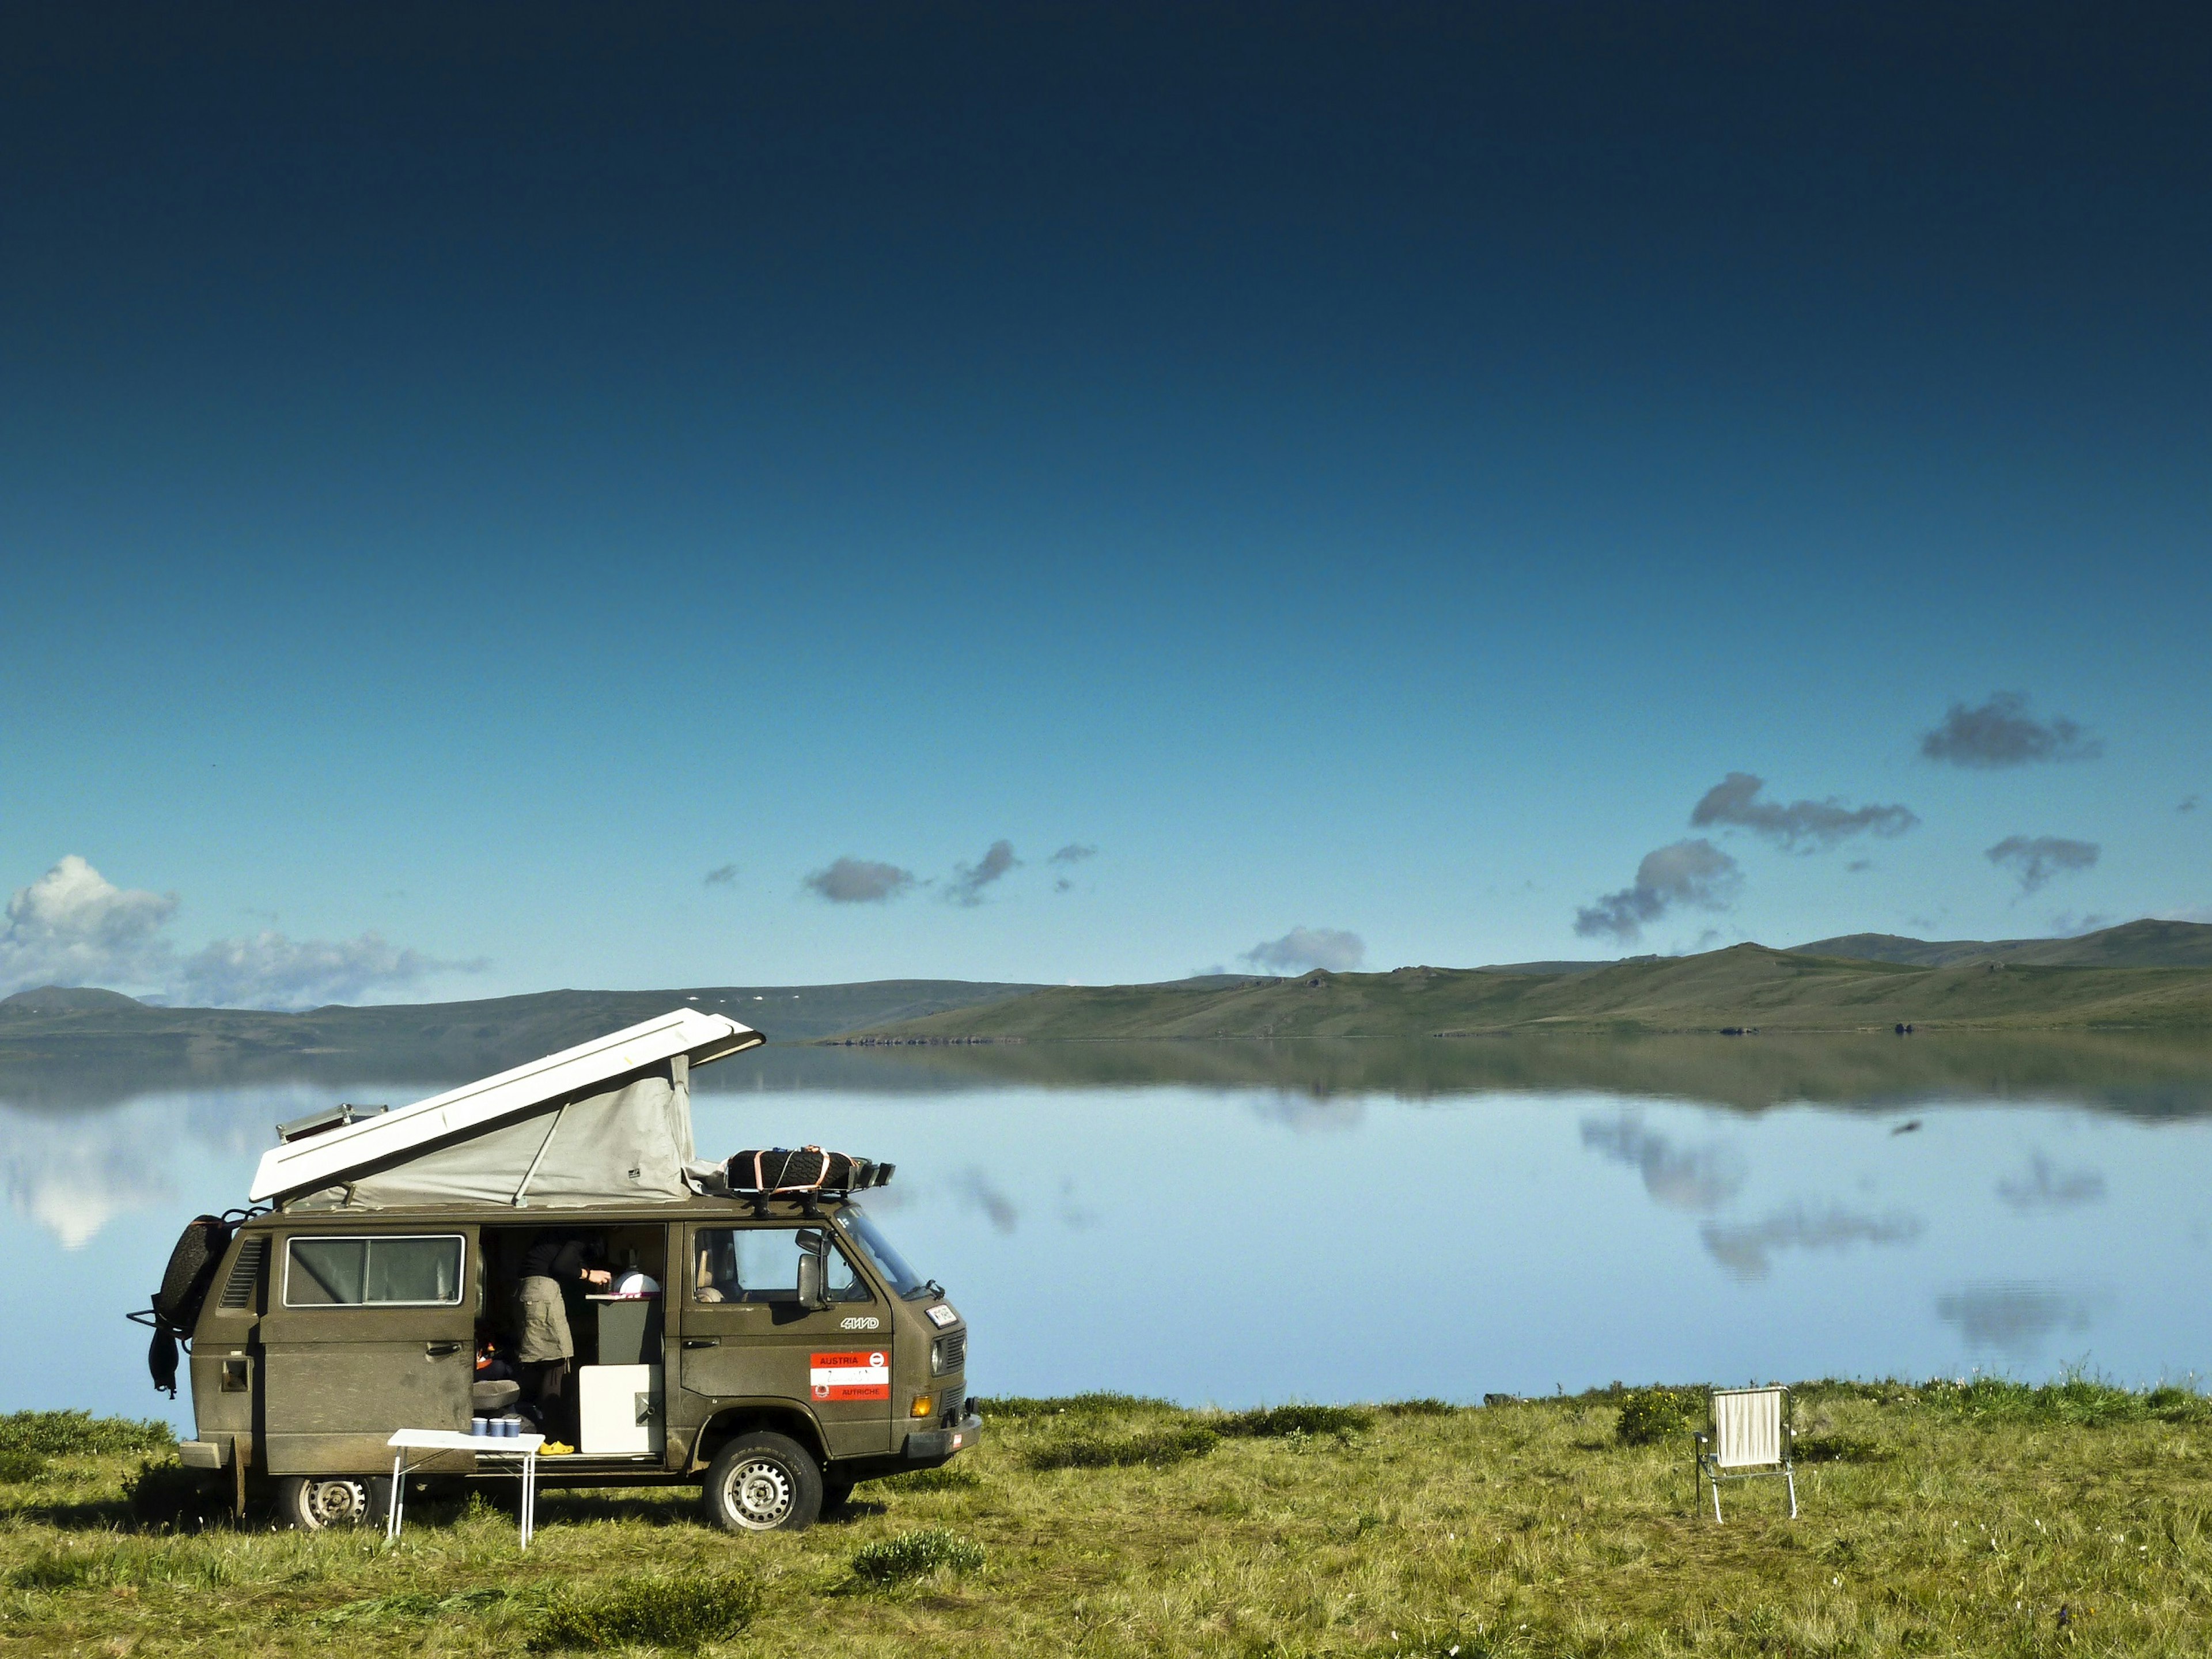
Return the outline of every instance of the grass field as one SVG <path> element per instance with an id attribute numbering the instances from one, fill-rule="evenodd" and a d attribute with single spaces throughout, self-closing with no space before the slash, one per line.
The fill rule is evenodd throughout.
<path id="1" fill-rule="evenodd" d="M 0 1420 L 0 1651 L 46 1654 L 495 1654 L 566 1650 L 732 1654 L 1613 1655 L 2201 1655 L 2212 1650 L 2212 1407 L 2195 1394 L 1979 1382 L 1966 1387 L 1811 1384 L 1799 1392 L 1802 1519 L 1787 1522 L 1778 1482 L 1731 1488 L 1724 1527 L 1692 1514 L 1681 1435 L 1622 1444 L 1622 1399 L 1604 1395 L 1462 1410 L 1427 1405 L 1220 1415 L 1113 1397 L 998 1402 L 981 1447 L 946 1470 L 862 1487 L 847 1512 L 803 1534 L 735 1539 L 707 1529 L 684 1494 L 548 1493 L 537 1544 L 519 1555 L 512 1522 L 484 1504 L 411 1504 L 409 1533 L 391 1550 L 375 1535 L 173 1530 L 135 1514 L 125 1489 L 148 1455 L 116 1425 L 94 1436 L 48 1433 L 55 1419 Z"/>

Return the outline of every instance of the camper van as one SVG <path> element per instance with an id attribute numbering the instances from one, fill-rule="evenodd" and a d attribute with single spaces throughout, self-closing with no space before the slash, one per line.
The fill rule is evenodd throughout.
<path id="1" fill-rule="evenodd" d="M 526 1254 L 548 1237 L 583 1242 L 577 1255 L 605 1267 L 562 1288 L 574 1356 L 560 1389 L 561 1423 L 544 1425 L 574 1450 L 538 1460 L 542 1485 L 700 1485 L 708 1516 L 735 1532 L 804 1528 L 871 1477 L 939 1465 L 974 1443 L 980 1426 L 965 1395 L 967 1326 L 940 1286 L 910 1268 L 854 1196 L 890 1174 L 863 1160 L 824 1160 L 841 1172 L 791 1187 L 732 1185 L 731 1168 L 696 1157 L 689 1104 L 691 1069 L 760 1045 L 762 1035 L 725 1018 L 687 1008 L 395 1111 L 334 1110 L 281 1127 L 251 1187 L 252 1207 L 188 1230 L 151 1316 L 158 1382 L 164 1341 L 185 1346 L 196 1431 L 181 1458 L 224 1480 L 237 1512 L 262 1499 L 288 1524 L 313 1529 L 382 1517 L 397 1430 L 453 1431 L 536 1404 L 521 1384 L 496 1376 L 521 1335 L 520 1271 Z M 417 1466 L 426 1476 L 492 1480 L 471 1451 L 448 1451 Z"/>

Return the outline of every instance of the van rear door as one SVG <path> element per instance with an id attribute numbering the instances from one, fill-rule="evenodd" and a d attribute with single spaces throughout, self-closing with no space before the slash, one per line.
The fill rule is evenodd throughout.
<path id="1" fill-rule="evenodd" d="M 331 1474 L 369 1473 L 390 1468 L 389 1436 L 399 1428 L 467 1430 L 480 1275 L 475 1226 L 363 1224 L 331 1217 L 314 1226 L 281 1229 L 276 1237 L 262 1335 L 261 1403 L 268 1470 L 273 1474 Z"/>

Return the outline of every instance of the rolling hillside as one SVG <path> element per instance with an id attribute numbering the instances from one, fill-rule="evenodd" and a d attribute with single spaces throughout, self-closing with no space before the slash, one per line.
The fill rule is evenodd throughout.
<path id="1" fill-rule="evenodd" d="M 2070 938 L 1983 941 L 1929 941 L 1894 935 L 1865 933 L 1841 936 L 1794 947 L 1792 954 L 1831 957 L 1930 967 L 1993 960 L 2024 965 L 2137 967 L 2212 967 L 2212 925 L 2146 919 Z"/>
<path id="2" fill-rule="evenodd" d="M 1633 1032 L 1756 1027 L 1763 1030 L 1845 1030 L 1893 1026 L 2185 1028 L 2212 1026 L 2212 968 L 2037 966 L 1977 961 L 1936 967 L 1807 955 L 1745 944 L 1696 957 L 1623 962 L 1591 971 L 1552 975 L 1416 968 L 1370 975 L 1315 972 L 1291 980 L 1218 989 L 1176 986 L 1053 988 L 993 1004 L 894 1024 L 869 1034 L 880 1038 L 1066 1040 L 1138 1037 L 1413 1036 L 1539 1030 Z"/>
<path id="3" fill-rule="evenodd" d="M 804 1041 L 869 1024 L 919 1018 L 1036 989 L 1024 984 L 903 980 L 847 985 L 700 988 L 617 992 L 562 990 L 468 1002 L 354 1007 L 334 1006 L 300 1013 L 152 1006 L 106 989 L 43 988 L 0 1000 L 0 1064 L 47 1062 L 238 1069 L 306 1058 L 386 1077 L 483 1075 L 688 1004 L 725 1013 L 781 1041 Z"/>

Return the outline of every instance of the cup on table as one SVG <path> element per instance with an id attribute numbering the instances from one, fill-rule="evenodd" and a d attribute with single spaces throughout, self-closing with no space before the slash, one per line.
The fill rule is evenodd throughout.
<path id="1" fill-rule="evenodd" d="M 490 1436 L 493 1431 L 489 1419 L 483 1417 L 472 1417 L 470 1431 L 471 1436 L 482 1437 Z"/>

